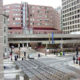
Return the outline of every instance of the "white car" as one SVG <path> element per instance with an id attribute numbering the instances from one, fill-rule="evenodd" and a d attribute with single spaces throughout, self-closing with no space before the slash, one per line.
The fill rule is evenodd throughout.
<path id="1" fill-rule="evenodd" d="M 30 59 L 34 59 L 34 58 L 33 54 L 28 54 L 28 58 Z"/>

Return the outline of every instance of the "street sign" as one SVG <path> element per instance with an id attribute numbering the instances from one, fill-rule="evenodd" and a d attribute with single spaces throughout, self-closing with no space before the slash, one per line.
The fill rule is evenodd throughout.
<path id="1" fill-rule="evenodd" d="M 54 33 L 52 31 L 52 44 L 54 44 Z"/>

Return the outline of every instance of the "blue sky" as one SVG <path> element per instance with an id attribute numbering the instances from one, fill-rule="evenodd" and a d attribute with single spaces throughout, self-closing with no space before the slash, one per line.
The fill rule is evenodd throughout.
<path id="1" fill-rule="evenodd" d="M 28 2 L 30 4 L 40 5 L 51 6 L 55 8 L 59 7 L 60 5 L 61 7 L 61 0 L 3 0 L 4 6 L 6 4 L 17 3 L 21 3 L 21 1 Z"/>

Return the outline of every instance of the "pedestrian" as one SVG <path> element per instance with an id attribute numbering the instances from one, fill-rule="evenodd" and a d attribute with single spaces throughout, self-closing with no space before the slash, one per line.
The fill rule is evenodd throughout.
<path id="1" fill-rule="evenodd" d="M 10 56 L 12 56 L 12 52 L 11 51 Z"/>
<path id="2" fill-rule="evenodd" d="M 11 62 L 13 60 L 11 56 Z"/>
<path id="3" fill-rule="evenodd" d="M 55 56 L 55 52 L 54 50 L 54 54 Z"/>
<path id="4" fill-rule="evenodd" d="M 78 58 L 79 62 L 79 66 L 80 64 L 80 57 Z"/>
<path id="5" fill-rule="evenodd" d="M 17 56 L 15 56 L 15 61 L 17 61 Z"/>
<path id="6" fill-rule="evenodd" d="M 63 56 L 65 56 L 65 53 L 63 51 Z"/>
<path id="7" fill-rule="evenodd" d="M 11 62 L 12 60 L 12 51 L 10 54 Z"/>
<path id="8" fill-rule="evenodd" d="M 18 56 L 17 54 L 17 58 L 18 60 Z"/>
<path id="9" fill-rule="evenodd" d="M 38 54 L 38 57 L 40 57 L 40 54 Z"/>
<path id="10" fill-rule="evenodd" d="M 75 56 L 73 56 L 73 62 L 75 65 Z"/>
<path id="11" fill-rule="evenodd" d="M 78 64 L 78 57 L 76 57 L 76 64 Z"/>
<path id="12" fill-rule="evenodd" d="M 76 56 L 78 59 L 78 46 L 76 49 Z"/>
<path id="13" fill-rule="evenodd" d="M 60 52 L 60 56 L 62 56 L 62 54 L 64 53 Z"/>
<path id="14" fill-rule="evenodd" d="M 24 58 L 26 58 L 26 52 L 24 52 Z"/>
<path id="15" fill-rule="evenodd" d="M 23 57 L 22 60 L 23 62 Z"/>

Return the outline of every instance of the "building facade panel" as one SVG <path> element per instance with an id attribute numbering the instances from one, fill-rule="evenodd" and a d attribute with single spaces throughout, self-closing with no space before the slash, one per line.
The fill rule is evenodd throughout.
<path id="1" fill-rule="evenodd" d="M 76 32 L 80 32 L 80 0 L 66 0 L 64 1 L 62 0 L 62 21 L 63 23 L 62 24 L 64 33 L 68 34 L 71 33 Z"/>
<path id="2" fill-rule="evenodd" d="M 3 0 L 0 0 L 0 21 L 1 19 L 0 24 L 1 22 L 0 26 L 0 30 L 2 33 L 0 35 L 0 80 L 4 80 L 3 77 L 3 40 L 4 42 L 3 37 L 3 14 L 2 16 L 3 12 Z"/>

